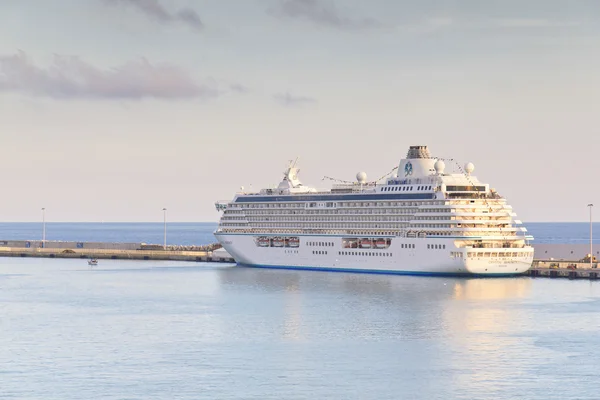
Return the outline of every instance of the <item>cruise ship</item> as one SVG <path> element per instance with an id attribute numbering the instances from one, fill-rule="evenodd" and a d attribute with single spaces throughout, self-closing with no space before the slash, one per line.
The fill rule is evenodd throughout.
<path id="1" fill-rule="evenodd" d="M 230 201 L 215 202 L 217 210 L 223 213 L 214 235 L 239 265 L 256 267 L 424 275 L 469 275 L 502 276 L 522 274 L 532 266 L 534 250 L 530 243 L 532 239 L 504 197 L 487 184 L 481 182 L 473 175 L 474 167 L 472 163 L 461 165 L 452 160 L 432 157 L 427 146 L 410 146 L 407 155 L 391 173 L 377 182 L 368 181 L 365 172 L 358 172 L 355 182 L 335 182 L 329 190 L 320 190 L 302 184 L 298 177 L 297 160 L 289 163 L 278 186 L 251 193 L 242 190 Z M 446 172 L 446 163 L 452 164 L 452 172 Z"/>

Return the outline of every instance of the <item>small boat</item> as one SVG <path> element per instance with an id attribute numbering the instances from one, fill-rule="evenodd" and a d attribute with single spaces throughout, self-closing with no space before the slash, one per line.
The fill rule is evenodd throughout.
<path id="1" fill-rule="evenodd" d="M 258 240 L 258 245 L 261 247 L 269 247 L 270 245 L 270 243 L 269 238 L 265 237 L 260 237 Z"/>
<path id="2" fill-rule="evenodd" d="M 376 247 L 379 248 L 385 248 L 387 247 L 386 242 L 386 240 L 382 238 L 376 240 Z"/>
<path id="3" fill-rule="evenodd" d="M 94 258 L 88 261 L 88 265 L 93 266 L 98 265 L 98 260 Z"/>
<path id="4" fill-rule="evenodd" d="M 295 247 L 293 248 L 299 247 L 299 238 L 297 237 L 291 237 L 288 239 L 288 243 L 289 247 Z"/>
<path id="5" fill-rule="evenodd" d="M 273 238 L 273 246 L 276 247 L 283 247 L 284 245 L 284 239 L 282 238 Z"/>

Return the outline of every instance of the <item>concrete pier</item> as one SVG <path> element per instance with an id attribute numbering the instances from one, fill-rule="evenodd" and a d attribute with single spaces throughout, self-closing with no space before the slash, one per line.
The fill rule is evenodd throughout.
<path id="1" fill-rule="evenodd" d="M 580 270 L 568 269 L 563 268 L 559 269 L 533 268 L 526 272 L 526 275 L 533 277 L 565 278 L 572 279 L 585 279 L 596 280 L 600 277 L 600 273 L 595 269 Z"/>
<path id="2" fill-rule="evenodd" d="M 0 257 L 45 257 L 50 258 L 115 259 L 150 260 L 162 260 L 234 263 L 234 259 L 223 249 L 217 244 L 202 246 L 169 246 L 165 249 L 159 245 L 149 245 L 141 243 L 100 243 L 78 242 L 42 242 L 18 241 L 0 241 Z"/>
<path id="3" fill-rule="evenodd" d="M 570 261 L 540 260 L 535 260 L 531 269 L 526 272 L 526 275 L 533 277 L 567 278 L 572 279 L 588 279 L 595 280 L 600 277 L 600 269 L 598 269 L 598 263 L 593 262 L 590 267 L 590 262 Z"/>

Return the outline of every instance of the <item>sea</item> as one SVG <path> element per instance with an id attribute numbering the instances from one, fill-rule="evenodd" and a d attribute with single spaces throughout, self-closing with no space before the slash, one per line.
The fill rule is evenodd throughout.
<path id="1" fill-rule="evenodd" d="M 124 242 L 133 243 L 164 244 L 164 223 L 136 223 L 98 222 L 94 223 L 58 222 L 50 222 L 45 224 L 46 240 L 89 242 Z M 589 243 L 590 227 L 589 223 L 529 223 L 525 225 L 528 234 L 533 235 L 535 239 L 532 243 Z M 167 245 L 202 245 L 216 242 L 213 232 L 217 227 L 217 223 L 209 222 L 173 222 L 167 224 Z M 0 223 L 0 241 L 7 240 L 41 240 L 44 227 L 41 222 L 19 223 Z M 600 223 L 594 223 L 593 230 L 599 233 L 593 243 L 600 243 Z"/>
<path id="2" fill-rule="evenodd" d="M 597 384 L 600 365 L 600 281 L 519 277 L 511 278 L 447 278 L 244 268 L 229 264 L 163 261 L 103 260 L 93 269 L 80 259 L 0 258 L 0 399 L 367 399 L 599 399 Z M 114 223 L 47 223 L 47 240 L 163 243 L 163 224 Z M 538 243 L 589 243 L 589 225 L 584 223 L 541 223 L 525 225 Z M 170 244 L 212 244 L 214 223 L 169 223 L 166 237 Z M 41 223 L 0 223 L 0 240 L 37 240 L 41 234 Z"/>

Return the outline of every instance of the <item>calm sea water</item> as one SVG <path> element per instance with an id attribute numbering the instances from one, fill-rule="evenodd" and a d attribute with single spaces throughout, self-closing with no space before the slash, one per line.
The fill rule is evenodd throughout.
<path id="1" fill-rule="evenodd" d="M 162 244 L 164 239 L 164 223 L 46 223 L 46 240 L 97 242 L 121 242 L 157 244 Z M 216 243 L 213 233 L 217 226 L 217 223 L 167 223 L 167 243 L 174 245 L 198 245 Z M 41 240 L 43 227 L 41 223 L 0 223 L 0 240 Z"/>
<path id="2" fill-rule="evenodd" d="M 163 244 L 164 225 L 160 223 L 46 223 L 46 240 L 105 242 L 125 242 Z M 589 243 L 589 223 L 528 223 L 526 226 L 529 233 L 535 237 L 535 243 Z M 168 223 L 167 228 L 167 243 L 175 245 L 199 245 L 212 243 L 216 241 L 212 233 L 217 227 L 217 223 Z M 42 223 L 0 223 L 0 240 L 40 240 L 42 236 Z M 593 230 L 599 233 L 594 243 L 600 243 L 600 223 L 596 223 Z"/>
<path id="3" fill-rule="evenodd" d="M 100 260 L 100 266 L 90 269 L 84 260 L 0 258 L 0 399 L 14 399 L 438 399 L 598 399 L 597 373 L 600 367 L 600 282 L 533 278 L 463 279 L 252 269 L 220 264 L 114 260 Z M 120 233 L 109 232 L 100 235 L 95 226 L 69 233 L 67 226 L 53 231 L 65 240 L 87 240 L 76 235 L 87 231 L 91 240 L 152 241 L 153 235 L 163 236 L 160 228 L 119 227 Z M 182 227 L 180 236 L 198 244 L 197 223 Z M 16 238 L 4 225 L 0 237 Z M 586 240 L 584 226 L 580 239 Z"/>
<path id="4" fill-rule="evenodd" d="M 253 269 L 192 263 L 104 260 L 93 270 L 79 260 L 0 258 L 0 398 L 8 399 L 406 399 L 598 399 L 597 372 L 600 366 L 600 286 L 599 282 L 520 278 L 500 279 L 458 279 Z"/>

